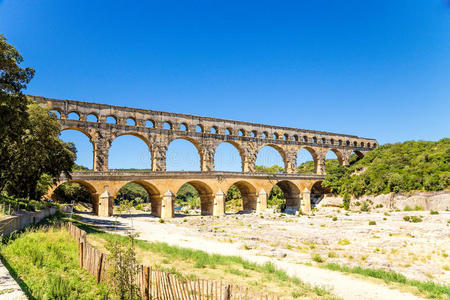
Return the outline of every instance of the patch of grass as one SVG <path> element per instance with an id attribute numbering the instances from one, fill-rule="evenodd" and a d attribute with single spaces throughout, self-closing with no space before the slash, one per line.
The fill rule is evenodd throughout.
<path id="1" fill-rule="evenodd" d="M 376 225 L 376 221 L 369 221 L 369 223 L 367 224 L 372 225 Z"/>
<path id="2" fill-rule="evenodd" d="M 242 279 L 247 278 L 246 274 L 248 274 L 248 279 L 256 278 L 255 272 L 263 278 L 267 278 L 270 283 L 275 284 L 280 288 L 290 286 L 294 287 L 297 292 L 299 291 L 311 298 L 317 298 L 318 294 L 314 287 L 301 281 L 296 277 L 289 277 L 286 272 L 277 268 L 273 263 L 267 263 L 262 265 L 244 260 L 242 257 L 234 256 L 226 256 L 215 254 L 210 254 L 203 251 L 173 246 L 160 242 L 151 242 L 140 240 L 136 240 L 136 245 L 138 249 L 144 253 L 148 251 L 156 256 L 161 256 L 173 263 L 178 261 L 191 264 L 195 269 L 189 269 L 197 275 L 201 274 L 204 276 L 211 272 L 211 269 L 219 270 L 223 270 L 223 272 L 243 277 Z M 88 238 L 93 237 L 106 241 L 116 239 L 125 239 L 128 237 L 122 235 L 106 233 L 92 226 L 75 221 L 74 224 L 88 233 Z M 334 299 L 332 295 L 328 292 L 328 293 L 320 298 Z M 264 286 L 257 286 L 260 289 Z M 223 275 L 219 275 L 219 278 L 223 277 Z M 203 269 L 201 272 L 197 269 Z M 243 282 L 238 283 L 243 285 Z"/>
<path id="3" fill-rule="evenodd" d="M 332 219 L 332 221 L 337 221 L 339 219 L 335 216 L 333 216 Z"/>
<path id="4" fill-rule="evenodd" d="M 391 271 L 386 271 L 377 269 L 373 269 L 358 267 L 353 267 L 343 266 L 338 264 L 332 263 L 327 264 L 320 266 L 330 270 L 357 274 L 368 277 L 371 277 L 383 280 L 387 283 L 398 283 L 403 285 L 410 286 L 417 288 L 421 293 L 423 293 L 429 297 L 436 298 L 440 298 L 444 296 L 450 297 L 450 285 L 445 285 L 439 284 L 432 281 L 425 281 L 412 280 L 407 278 L 403 275 L 399 273 Z"/>
<path id="5" fill-rule="evenodd" d="M 89 274 L 83 269 L 79 268 L 77 249 L 77 244 L 70 235 L 64 228 L 42 227 L 27 230 L 17 235 L 4 244 L 0 250 L 2 261 L 30 299 L 107 299 L 107 288 L 102 284 L 97 285 L 94 277 Z"/>
<path id="6" fill-rule="evenodd" d="M 422 211 L 423 209 L 422 207 L 417 205 L 412 208 L 410 206 L 406 205 L 403 210 L 406 211 Z"/>
<path id="7" fill-rule="evenodd" d="M 423 221 L 421 217 L 417 216 L 404 216 L 403 219 L 405 221 L 415 223 L 421 222 Z"/>
<path id="8" fill-rule="evenodd" d="M 434 210 L 430 210 L 430 214 L 432 215 L 436 215 L 440 213 L 439 212 Z"/>
<path id="9" fill-rule="evenodd" d="M 350 243 L 350 241 L 346 239 L 343 239 L 339 241 L 338 244 L 341 245 L 349 245 Z"/>

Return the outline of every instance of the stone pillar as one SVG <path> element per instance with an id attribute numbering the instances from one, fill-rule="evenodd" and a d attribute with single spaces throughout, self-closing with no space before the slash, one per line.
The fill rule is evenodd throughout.
<path id="1" fill-rule="evenodd" d="M 242 168 L 243 172 L 244 172 L 252 173 L 256 171 L 256 169 L 257 149 L 252 148 L 253 144 L 249 144 L 247 147 L 243 148 L 242 157 L 241 156 L 242 162 Z"/>
<path id="2" fill-rule="evenodd" d="M 108 166 L 109 146 L 108 148 L 97 145 L 94 144 L 93 157 L 93 170 L 96 171 L 108 171 Z"/>
<path id="3" fill-rule="evenodd" d="M 306 188 L 305 188 L 302 195 L 301 208 L 301 212 L 305 214 L 310 214 L 311 212 L 311 195 L 310 191 Z"/>
<path id="4" fill-rule="evenodd" d="M 98 215 L 103 217 L 107 217 L 112 215 L 113 213 L 113 198 L 109 193 L 107 189 L 99 196 L 98 207 Z"/>
<path id="5" fill-rule="evenodd" d="M 174 210 L 173 205 L 175 197 L 175 196 L 169 189 L 163 196 L 162 202 L 161 213 L 161 218 L 166 219 L 175 217 L 174 216 Z"/>
<path id="6" fill-rule="evenodd" d="M 201 171 L 205 172 L 214 171 L 215 160 L 214 159 L 215 150 L 211 145 L 207 145 L 202 148 L 202 153 L 198 153 L 200 154 L 201 162 Z"/>
<path id="7" fill-rule="evenodd" d="M 294 174 L 297 173 L 297 151 L 295 150 L 291 150 L 286 152 L 286 173 L 290 174 Z"/>
<path id="8" fill-rule="evenodd" d="M 320 175 L 324 175 L 326 174 L 325 161 L 325 157 L 323 156 L 318 156 L 316 166 L 316 174 Z"/>
<path id="9" fill-rule="evenodd" d="M 213 216 L 221 216 L 225 215 L 225 194 L 222 190 L 218 189 L 220 190 L 215 194 L 213 212 Z"/>
<path id="10" fill-rule="evenodd" d="M 153 144 L 152 161 L 152 171 L 157 171 L 162 172 L 166 171 L 166 154 L 168 147 L 165 145 L 155 144 L 154 146 Z"/>
<path id="11" fill-rule="evenodd" d="M 261 190 L 258 195 L 257 202 L 256 211 L 258 212 L 262 212 L 266 210 L 267 209 L 268 201 L 268 195 L 263 188 Z"/>
<path id="12" fill-rule="evenodd" d="M 96 193 L 97 194 L 91 194 L 92 200 L 93 214 L 98 216 L 99 214 L 99 197 L 100 195 Z"/>

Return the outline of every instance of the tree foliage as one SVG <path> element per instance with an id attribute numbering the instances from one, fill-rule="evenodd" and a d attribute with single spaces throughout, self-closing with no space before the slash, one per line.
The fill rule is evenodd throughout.
<path id="1" fill-rule="evenodd" d="M 9 165 L 0 171 L 1 175 L 0 188 L 5 188 L 8 193 L 13 196 L 30 198 L 38 200 L 45 192 L 49 184 L 52 184 L 59 179 L 62 172 L 69 178 L 76 156 L 76 149 L 72 143 L 65 143 L 59 139 L 60 125 L 56 118 L 49 114 L 49 110 L 45 109 L 34 103 L 28 105 L 28 118 L 24 132 L 18 141 L 9 140 L 9 144 L 5 146 L 8 150 L 9 161 Z"/>
<path id="2" fill-rule="evenodd" d="M 130 200 L 134 202 L 134 204 L 139 204 L 136 202 L 142 202 L 140 201 L 134 201 L 137 199 L 144 200 L 144 202 L 148 202 L 148 198 L 149 198 L 148 192 L 140 185 L 136 183 L 132 182 L 125 184 L 122 188 L 121 188 L 117 194 L 115 199 L 116 203 L 118 203 L 124 200 Z"/>
<path id="3" fill-rule="evenodd" d="M 330 171 L 323 183 L 323 186 L 331 188 L 333 193 L 343 195 L 347 193 L 355 196 L 359 196 L 367 194 L 380 194 L 392 192 L 429 191 L 436 191 L 448 189 L 450 185 L 450 139 L 446 138 L 437 142 L 411 141 L 400 143 L 383 145 L 374 150 L 369 152 L 361 159 L 353 163 L 348 167 L 339 166 Z"/>
<path id="4" fill-rule="evenodd" d="M 80 184 L 75 182 L 68 182 L 58 186 L 53 193 L 53 199 L 60 203 L 70 203 L 73 201 L 77 202 L 81 202 L 92 203 L 92 198 L 90 193 L 87 188 Z"/>

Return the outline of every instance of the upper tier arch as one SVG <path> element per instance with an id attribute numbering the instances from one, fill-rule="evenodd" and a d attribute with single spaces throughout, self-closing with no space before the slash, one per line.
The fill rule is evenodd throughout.
<path id="1" fill-rule="evenodd" d="M 336 153 L 342 153 L 342 160 L 345 165 L 351 152 L 363 154 L 379 146 L 376 140 L 351 135 L 253 123 L 183 114 L 133 108 L 70 100 L 62 100 L 33 96 L 28 96 L 41 105 L 60 112 L 62 116 L 59 120 L 64 128 L 76 128 L 90 134 L 94 145 L 95 159 L 94 170 L 99 171 L 108 171 L 108 150 L 114 137 L 127 134 L 143 137 L 148 143 L 152 152 L 153 171 L 165 171 L 165 163 L 167 147 L 172 140 L 180 138 L 192 141 L 199 151 L 201 158 L 201 171 L 214 171 L 214 153 L 217 146 L 222 142 L 229 142 L 236 146 L 240 151 L 242 159 L 243 172 L 254 172 L 257 154 L 259 149 L 268 144 L 274 147 L 281 153 L 285 162 L 287 173 L 295 173 L 297 152 L 302 148 L 307 147 L 317 154 L 317 174 L 323 174 L 325 157 L 326 153 L 331 150 Z M 80 120 L 69 120 L 65 117 L 69 112 L 74 112 L 81 116 Z M 95 114 L 98 118 L 98 122 L 87 122 L 84 117 L 90 114 Z M 105 122 L 108 116 L 116 117 L 116 122 L 112 124 Z M 125 123 L 129 119 L 135 120 L 135 125 L 131 126 Z M 168 121 L 171 125 L 169 129 L 161 127 Z M 153 126 L 146 126 L 147 120 L 151 120 Z M 197 126 L 202 129 L 196 131 Z M 211 128 L 216 129 L 212 133 Z"/>

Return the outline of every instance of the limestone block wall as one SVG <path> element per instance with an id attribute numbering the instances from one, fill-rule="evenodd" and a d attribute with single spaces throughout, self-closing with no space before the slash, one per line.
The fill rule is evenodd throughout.
<path id="1" fill-rule="evenodd" d="M 361 203 L 365 201 L 373 208 L 380 204 L 382 205 L 381 210 L 402 210 L 407 206 L 411 208 L 418 206 L 426 210 L 436 210 L 441 211 L 450 210 L 450 190 L 444 190 L 446 191 L 432 192 L 416 192 L 408 194 L 394 194 L 392 193 L 375 196 L 371 195 L 351 199 L 351 209 L 357 210 L 360 208 L 356 205 L 356 201 Z M 330 195 L 326 196 L 319 202 L 318 207 L 333 206 L 338 206 L 342 205 L 342 197 L 338 197 Z"/>
<path id="2" fill-rule="evenodd" d="M 35 224 L 39 222 L 43 219 L 56 213 L 58 209 L 54 208 L 48 208 L 43 210 L 35 212 L 19 212 L 14 216 L 8 216 L 0 220 L 0 235 L 7 236 L 11 234 L 12 232 L 21 230 L 26 227 L 30 225 Z"/>

